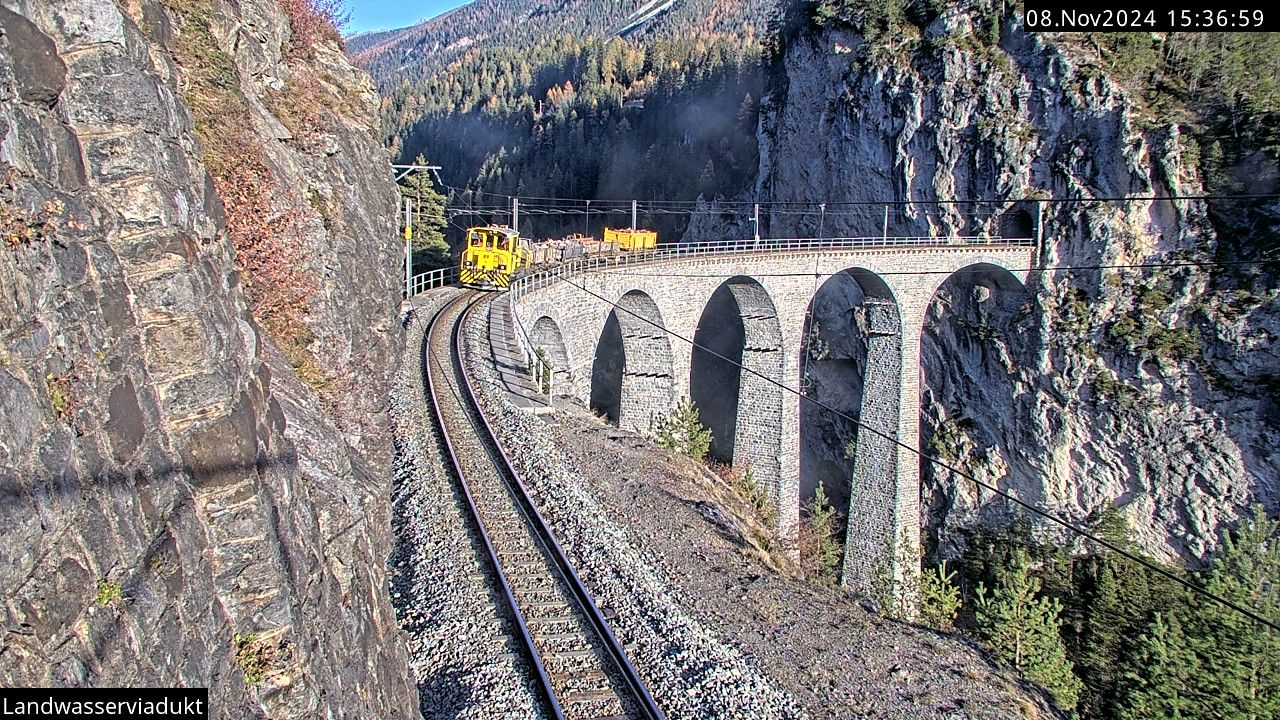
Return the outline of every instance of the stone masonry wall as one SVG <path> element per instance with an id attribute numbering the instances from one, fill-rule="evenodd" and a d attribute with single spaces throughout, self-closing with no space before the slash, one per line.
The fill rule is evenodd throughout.
<path id="1" fill-rule="evenodd" d="M 946 248 L 896 248 L 773 253 L 675 259 L 647 265 L 594 270 L 513 296 L 513 310 L 526 328 L 545 315 L 560 325 L 578 379 L 573 392 L 585 403 L 590 395 L 589 376 L 596 345 L 614 302 L 637 290 L 651 298 L 670 333 L 676 396 L 688 395 L 691 346 L 676 336 L 692 340 L 703 309 L 717 288 L 729 278 L 743 276 L 760 285 L 779 318 L 781 361 L 770 366 L 775 381 L 796 389 L 799 383 L 799 359 L 806 309 L 820 280 L 852 267 L 878 274 L 892 291 L 901 322 L 900 376 L 889 394 L 896 413 L 892 426 L 879 428 L 911 447 L 919 446 L 919 343 L 926 310 L 937 288 L 951 273 L 981 262 L 1006 268 L 1022 283 L 1036 261 L 1033 247 L 957 246 Z M 769 489 L 779 508 L 779 531 L 787 536 L 795 531 L 799 514 L 799 404 L 795 394 L 785 394 L 770 416 L 764 416 L 771 403 L 759 395 L 759 384 L 743 383 L 738 406 L 760 410 L 750 415 L 760 428 L 774 428 L 779 441 L 775 465 L 754 456 L 758 482 Z M 852 517 L 849 527 L 869 533 L 863 547 L 892 548 L 901 539 L 905 544 L 894 553 L 897 558 L 918 558 L 919 526 L 919 462 L 915 453 L 901 452 L 889 476 L 890 493 L 872 502 L 869 514 L 892 518 L 892 528 L 861 525 Z M 897 568 L 898 574 L 916 571 L 908 564 Z"/>

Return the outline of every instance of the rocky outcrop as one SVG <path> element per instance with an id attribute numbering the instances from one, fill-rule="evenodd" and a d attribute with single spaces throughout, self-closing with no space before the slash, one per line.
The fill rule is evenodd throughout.
<path id="1" fill-rule="evenodd" d="M 774 201 L 829 202 L 824 213 L 778 213 L 764 219 L 767 237 L 790 237 L 825 236 L 880 235 L 885 207 L 836 204 L 889 199 L 918 201 L 889 208 L 890 235 L 977 234 L 1033 230 L 1038 197 L 1076 200 L 1043 205 L 1043 267 L 1025 292 L 989 270 L 957 275 L 938 294 L 922 343 L 924 449 L 951 459 L 1027 500 L 1082 522 L 1114 505 L 1124 512 L 1145 548 L 1166 557 L 1200 558 L 1251 503 L 1280 510 L 1279 419 L 1273 399 L 1280 303 L 1264 279 L 1209 266 L 1150 269 L 1097 267 L 1210 260 L 1220 245 L 1204 203 L 1145 199 L 1087 203 L 1090 199 L 1203 194 L 1194 145 L 1175 124 L 1142 110 L 1089 62 L 1020 27 L 1012 14 L 992 25 L 987 4 L 953 7 L 918 31 L 891 32 L 872 43 L 855 31 L 806 29 L 795 33 L 778 59 L 770 93 L 762 104 L 758 197 Z M 951 474 L 926 468 L 923 479 L 924 524 L 947 553 L 954 552 L 955 530 L 983 519 L 1002 523 L 1014 510 Z M 824 459 L 839 462 L 848 428 L 833 441 Z M 934 201 L 993 199 L 985 204 L 940 204 Z"/>
<path id="2" fill-rule="evenodd" d="M 368 81 L 323 42 L 303 58 L 290 19 L 272 0 L 73 1 L 0 6 L 0 231 L 0 578 L 0 677 L 6 685 L 210 686 L 215 717 L 412 717 L 417 704 L 395 618 L 387 601 L 389 434 L 385 400 L 402 338 L 396 315 L 395 193 L 371 128 L 375 99 Z M 215 149 L 198 124 L 210 99 L 197 92 L 210 77 L 248 109 L 241 116 L 276 194 L 259 208 L 272 217 L 289 217 L 289 234 L 273 247 L 294 253 L 279 260 L 312 287 L 292 316 L 298 327 L 271 327 L 270 283 L 236 244 L 236 223 L 256 221 L 212 171 Z M 310 74 L 320 78 L 316 133 L 290 131 L 283 94 Z"/>

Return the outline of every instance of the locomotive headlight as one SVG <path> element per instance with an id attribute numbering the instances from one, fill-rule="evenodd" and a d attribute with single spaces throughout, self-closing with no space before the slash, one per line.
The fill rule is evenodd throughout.
<path id="1" fill-rule="evenodd" d="M 472 267 L 474 264 L 472 260 L 468 259 L 464 260 L 464 265 L 468 267 Z"/>
<path id="2" fill-rule="evenodd" d="M 499 264 L 498 269 L 501 270 L 505 271 L 508 267 L 504 264 Z"/>

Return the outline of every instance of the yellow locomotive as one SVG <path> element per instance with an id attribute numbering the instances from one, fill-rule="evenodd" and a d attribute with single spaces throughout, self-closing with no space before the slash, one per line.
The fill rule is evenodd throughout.
<path id="1" fill-rule="evenodd" d="M 468 228 L 465 244 L 460 259 L 460 283 L 465 286 L 479 289 L 506 290 L 512 279 L 522 274 L 529 267 L 531 254 L 528 241 L 520 237 L 517 231 L 507 227 L 494 226 Z"/>

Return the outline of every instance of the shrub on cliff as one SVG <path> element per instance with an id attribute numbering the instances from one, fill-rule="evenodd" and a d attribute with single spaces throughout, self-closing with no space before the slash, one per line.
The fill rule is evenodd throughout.
<path id="1" fill-rule="evenodd" d="M 290 57 L 306 57 L 312 54 L 316 45 L 326 42 L 332 43 L 341 48 L 343 44 L 340 29 L 349 19 L 349 13 L 345 8 L 342 0 L 278 0 L 280 6 L 287 16 L 293 32 L 288 50 Z"/>

